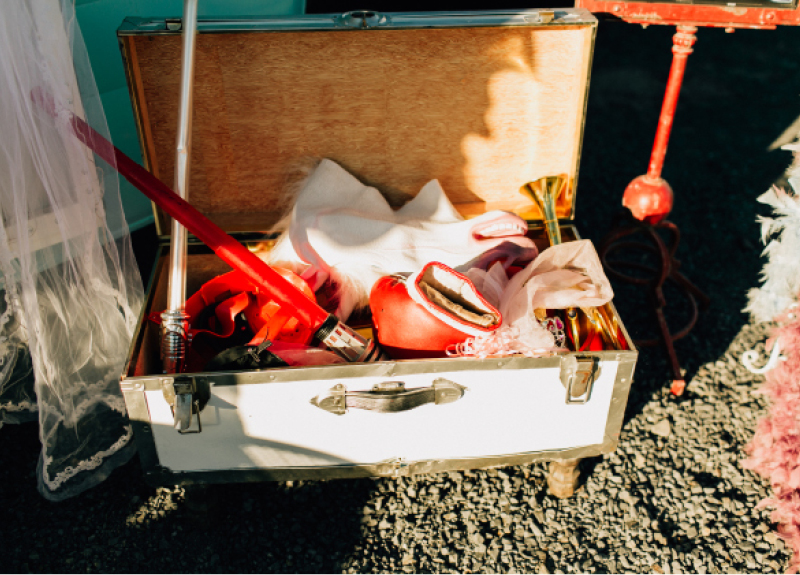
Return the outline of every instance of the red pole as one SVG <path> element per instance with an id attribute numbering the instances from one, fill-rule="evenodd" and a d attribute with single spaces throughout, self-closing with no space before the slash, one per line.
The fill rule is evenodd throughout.
<path id="1" fill-rule="evenodd" d="M 658 125 L 647 174 L 652 178 L 659 178 L 662 170 L 683 78 L 688 56 L 693 52 L 693 46 L 696 41 L 696 27 L 679 25 L 673 39 L 673 58 Z"/>
<path id="2" fill-rule="evenodd" d="M 328 319 L 329 314 L 237 241 L 208 219 L 159 180 L 115 147 L 80 118 L 73 116 L 72 125 L 76 136 L 101 158 L 115 168 L 138 189 L 175 219 L 182 223 L 186 228 L 211 249 L 224 261 L 234 268 L 243 272 L 266 291 L 268 295 L 284 309 L 292 310 L 297 319 L 315 331 Z"/>

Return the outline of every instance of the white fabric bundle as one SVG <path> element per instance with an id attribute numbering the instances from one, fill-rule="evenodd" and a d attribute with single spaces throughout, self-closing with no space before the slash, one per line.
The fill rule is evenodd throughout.
<path id="1" fill-rule="evenodd" d="M 380 277 L 397 273 L 413 273 L 432 261 L 437 261 L 459 271 L 503 257 L 528 261 L 537 255 L 535 244 L 525 236 L 528 224 L 516 215 L 499 211 L 489 212 L 471 220 L 464 220 L 449 201 L 437 180 L 428 182 L 416 197 L 395 212 L 377 189 L 364 185 L 332 160 L 323 159 L 307 180 L 295 202 L 288 231 L 266 256 L 269 263 L 300 273 L 315 291 L 330 277 L 339 287 L 339 307 L 336 314 L 345 320 L 354 308 L 366 306 L 371 288 Z"/>

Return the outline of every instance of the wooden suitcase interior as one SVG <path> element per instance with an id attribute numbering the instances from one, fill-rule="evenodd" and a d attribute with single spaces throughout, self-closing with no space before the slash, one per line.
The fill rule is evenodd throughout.
<path id="1" fill-rule="evenodd" d="M 519 191 L 522 185 L 545 175 L 568 174 L 571 185 L 558 204 L 559 218 L 572 219 L 589 73 L 595 27 L 589 23 L 564 26 L 293 32 L 200 33 L 197 40 L 190 196 L 192 204 L 228 231 L 270 230 L 287 208 L 287 185 L 305 158 L 332 158 L 365 183 L 378 187 L 396 207 L 414 196 L 428 180 L 437 178 L 458 210 L 467 218 L 494 209 L 511 210 L 530 220 L 542 218 L 537 208 Z M 121 35 L 147 169 L 172 186 L 180 70 L 180 34 Z M 159 214 L 159 231 L 168 230 L 166 217 Z"/>

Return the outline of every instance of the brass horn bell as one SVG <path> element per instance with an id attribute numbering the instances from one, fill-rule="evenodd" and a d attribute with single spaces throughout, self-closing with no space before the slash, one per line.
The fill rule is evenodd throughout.
<path id="1" fill-rule="evenodd" d="M 532 199 L 542 213 L 547 234 L 551 245 L 557 245 L 562 243 L 556 208 L 558 198 L 562 195 L 567 186 L 569 180 L 567 174 L 552 176 L 546 176 L 522 186 L 521 192 Z"/>

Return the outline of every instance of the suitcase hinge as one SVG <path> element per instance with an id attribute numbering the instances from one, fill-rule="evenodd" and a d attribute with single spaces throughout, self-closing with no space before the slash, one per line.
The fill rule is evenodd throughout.
<path id="1" fill-rule="evenodd" d="M 598 358 L 594 356 L 574 356 L 570 355 L 562 358 L 561 371 L 561 379 L 566 389 L 566 404 L 586 404 L 590 399 L 594 383 L 599 375 L 600 371 L 600 363 Z"/>
<path id="2" fill-rule="evenodd" d="M 540 23 L 545 24 L 549 23 L 553 21 L 555 17 L 555 12 L 550 10 L 540 10 L 535 13 L 524 16 L 524 20 L 529 23 L 533 23 L 536 24 Z"/>
<path id="3" fill-rule="evenodd" d="M 170 31 L 182 31 L 182 19 L 178 18 L 166 18 L 165 21 L 166 29 Z"/>
<path id="4" fill-rule="evenodd" d="M 375 465 L 373 472 L 376 476 L 383 477 L 398 477 L 407 476 L 409 473 L 404 472 L 408 467 L 408 463 L 401 457 L 394 457 L 381 462 Z"/>
<path id="5" fill-rule="evenodd" d="M 354 29 L 368 29 L 382 27 L 391 23 L 391 19 L 387 15 L 371 10 L 357 10 L 344 13 L 334 18 L 336 26 Z"/>

